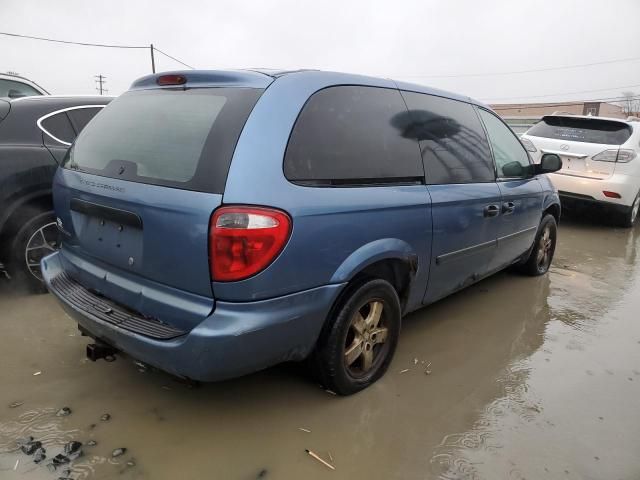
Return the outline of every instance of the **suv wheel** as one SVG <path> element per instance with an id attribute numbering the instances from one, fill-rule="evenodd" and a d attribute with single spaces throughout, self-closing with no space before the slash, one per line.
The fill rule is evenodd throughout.
<path id="1" fill-rule="evenodd" d="M 640 191 L 636 197 L 633 203 L 622 215 L 620 221 L 620 225 L 625 228 L 629 228 L 633 227 L 637 219 L 640 208 Z"/>
<path id="2" fill-rule="evenodd" d="M 318 343 L 312 360 L 320 382 L 327 388 L 341 395 L 353 394 L 367 387 L 379 379 L 386 371 L 393 357 L 399 336 L 401 320 L 401 308 L 397 293 L 391 284 L 384 280 L 377 279 L 366 282 L 353 290 L 333 313 L 328 325 Z"/>
<path id="3" fill-rule="evenodd" d="M 56 224 L 54 212 L 43 212 L 28 220 L 20 229 L 16 235 L 11 247 L 11 258 L 9 266 L 10 274 L 20 280 L 24 280 L 31 290 L 38 292 L 46 292 L 40 268 L 40 260 L 45 256 L 57 250 L 59 246 L 59 235 Z"/>
<path id="4" fill-rule="evenodd" d="M 555 219 L 551 214 L 546 214 L 541 221 L 534 243 L 533 247 L 525 263 L 520 266 L 521 271 L 532 276 L 537 276 L 545 274 L 548 270 L 551 264 L 554 255 L 557 237 L 557 224 Z"/>

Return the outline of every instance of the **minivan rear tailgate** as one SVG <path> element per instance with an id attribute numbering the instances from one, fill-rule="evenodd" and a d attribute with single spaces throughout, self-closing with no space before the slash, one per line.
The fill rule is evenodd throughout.
<path id="1" fill-rule="evenodd" d="M 82 277 L 77 279 L 85 288 L 96 291 L 125 306 L 141 313 L 173 324 L 182 328 L 192 327 L 214 308 L 210 277 L 208 255 L 208 230 L 211 213 L 221 204 L 222 195 L 120 180 L 59 168 L 54 181 L 54 203 L 62 236 L 64 261 L 70 274 Z"/>

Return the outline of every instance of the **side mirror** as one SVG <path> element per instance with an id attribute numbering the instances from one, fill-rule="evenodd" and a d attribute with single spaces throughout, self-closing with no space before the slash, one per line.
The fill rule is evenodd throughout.
<path id="1" fill-rule="evenodd" d="M 508 178 L 511 177 L 525 177 L 525 168 L 519 161 L 514 161 L 504 164 L 501 168 L 503 176 Z"/>
<path id="2" fill-rule="evenodd" d="M 554 173 L 562 168 L 562 162 L 560 158 L 557 154 L 546 153 L 542 156 L 540 164 L 537 164 L 534 166 L 535 174 Z"/>

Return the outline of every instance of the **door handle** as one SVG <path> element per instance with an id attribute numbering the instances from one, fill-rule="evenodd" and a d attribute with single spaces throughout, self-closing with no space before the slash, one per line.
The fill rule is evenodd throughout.
<path id="1" fill-rule="evenodd" d="M 505 214 L 510 214 L 514 212 L 515 208 L 515 204 L 512 202 L 504 202 L 502 206 L 502 213 Z"/>
<path id="2" fill-rule="evenodd" d="M 500 211 L 498 205 L 493 204 L 491 205 L 485 206 L 484 210 L 483 211 L 485 217 L 494 217 L 498 215 Z"/>

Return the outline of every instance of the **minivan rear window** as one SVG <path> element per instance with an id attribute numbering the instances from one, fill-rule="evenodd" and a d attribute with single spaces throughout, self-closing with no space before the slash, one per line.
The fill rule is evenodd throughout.
<path id="1" fill-rule="evenodd" d="M 246 119 L 263 90 L 248 88 L 204 88 L 200 89 L 154 89 L 128 92 L 112 102 L 95 117 L 80 134 L 63 162 L 63 167 L 114 178 L 145 183 L 216 193 L 222 193 L 235 145 Z"/>
<path id="2" fill-rule="evenodd" d="M 577 118 L 557 116 L 547 116 L 528 130 L 526 135 L 569 141 L 613 145 L 620 145 L 627 141 L 632 133 L 631 127 L 625 123 L 600 119 Z"/>

